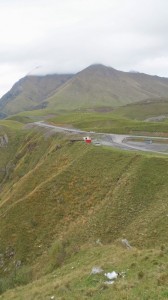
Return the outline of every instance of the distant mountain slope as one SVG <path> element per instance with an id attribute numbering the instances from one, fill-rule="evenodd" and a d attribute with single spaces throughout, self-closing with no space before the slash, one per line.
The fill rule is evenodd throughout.
<path id="1" fill-rule="evenodd" d="M 146 99 L 163 98 L 168 98 L 168 78 L 163 78 L 140 73 L 123 72 L 103 65 L 98 64 L 96 65 L 92 65 L 85 69 L 75 75 L 58 75 L 36 76 L 29 76 L 24 78 L 17 82 L 9 92 L 0 99 L 0 111 L 3 117 L 4 113 L 11 115 L 26 110 L 31 110 L 43 108 L 46 108 L 51 111 L 80 109 L 95 108 L 109 108 L 117 107 L 146 100 Z"/>
<path id="2" fill-rule="evenodd" d="M 41 107 L 41 103 L 48 97 L 52 95 L 57 89 L 59 87 L 73 76 L 70 74 L 52 74 L 54 75 L 38 76 L 27 76 L 21 79 L 16 83 L 14 85 L 11 90 L 4 95 L 0 100 L 0 109 L 1 113 L 9 114 L 14 114 L 25 110 L 39 108 Z M 42 107 L 43 107 L 47 104 L 43 102 Z"/>
<path id="3" fill-rule="evenodd" d="M 114 107 L 136 102 L 149 98 L 164 97 L 168 97 L 168 78 L 161 78 L 157 76 L 151 76 L 146 74 L 125 72 L 119 71 L 112 68 L 101 65 L 92 65 L 77 74 L 63 86 L 49 99 L 49 107 L 60 109 L 74 109 L 94 107 Z"/>

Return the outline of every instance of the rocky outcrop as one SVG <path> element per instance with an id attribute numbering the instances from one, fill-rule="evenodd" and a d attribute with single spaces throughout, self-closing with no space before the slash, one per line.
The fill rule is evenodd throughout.
<path id="1" fill-rule="evenodd" d="M 8 138 L 7 134 L 2 135 L 4 136 L 0 136 L 0 147 L 6 147 L 7 146 L 9 141 Z"/>

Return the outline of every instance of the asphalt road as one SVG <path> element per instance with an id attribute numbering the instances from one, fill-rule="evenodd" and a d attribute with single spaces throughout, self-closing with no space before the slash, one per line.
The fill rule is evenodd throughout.
<path id="1" fill-rule="evenodd" d="M 150 152 L 158 153 L 168 155 L 168 138 L 158 137 L 143 136 L 127 135 L 112 134 L 102 133 L 96 133 L 92 131 L 88 132 L 76 129 L 69 128 L 52 125 L 46 123 L 42 121 L 38 121 L 40 122 L 35 122 L 34 124 L 41 127 L 50 128 L 58 132 L 67 132 L 75 134 L 80 134 L 84 136 L 90 136 L 92 139 L 93 144 L 97 146 L 102 145 L 110 146 L 126 150 L 134 150 Z"/>

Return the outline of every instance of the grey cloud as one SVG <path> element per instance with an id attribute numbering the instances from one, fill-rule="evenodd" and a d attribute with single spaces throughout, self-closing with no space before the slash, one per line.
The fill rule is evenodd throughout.
<path id="1" fill-rule="evenodd" d="M 154 74 L 168 76 L 166 60 L 168 51 L 168 2 L 165 0 L 143 0 L 139 1 L 131 0 L 43 0 L 5 0 L 0 2 L 0 24 L 3 29 L 0 39 L 0 65 L 4 71 L 7 64 L 6 72 L 11 71 L 10 78 L 16 78 L 16 70 L 19 77 L 25 74 L 39 65 L 42 67 L 33 72 L 41 73 L 76 72 L 89 65 L 96 62 L 103 63 L 122 70 L 138 69 L 141 71 Z M 10 26 L 8 26 L 8 17 L 10 20 Z M 21 10 L 22 14 L 18 14 Z"/>

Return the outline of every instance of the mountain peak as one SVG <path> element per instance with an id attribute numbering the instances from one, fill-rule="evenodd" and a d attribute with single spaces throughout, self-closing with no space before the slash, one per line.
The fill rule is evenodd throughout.
<path id="1" fill-rule="evenodd" d="M 117 71 L 117 70 L 109 66 L 106 66 L 102 64 L 100 64 L 96 63 L 98 64 L 93 64 L 87 67 L 86 69 L 95 70 L 93 71 L 98 70 L 108 70 L 106 69 Z"/>

